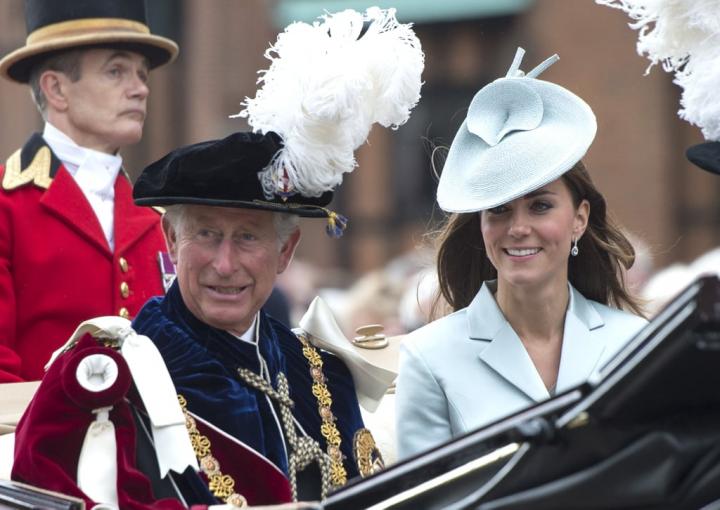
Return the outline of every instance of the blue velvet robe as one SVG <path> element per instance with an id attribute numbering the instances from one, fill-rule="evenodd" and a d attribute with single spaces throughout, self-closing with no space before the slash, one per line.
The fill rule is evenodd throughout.
<path id="1" fill-rule="evenodd" d="M 176 281 L 164 297 L 153 298 L 147 302 L 133 322 L 135 331 L 151 338 L 161 353 L 178 392 L 186 398 L 189 410 L 202 417 L 227 433 L 239 439 L 266 457 L 287 474 L 288 464 L 282 434 L 263 393 L 246 385 L 237 374 L 237 368 L 245 367 L 260 375 L 260 367 L 255 345 L 240 340 L 227 332 L 211 327 L 195 317 L 184 304 Z M 319 415 L 317 401 L 311 392 L 312 382 L 308 362 L 302 353 L 302 345 L 294 334 L 278 321 L 261 311 L 258 344 L 260 352 L 266 362 L 274 388 L 277 374 L 282 371 L 288 378 L 291 397 L 295 404 L 293 414 L 305 432 L 318 441 L 325 452 L 328 445 L 320 432 L 322 421 Z M 341 450 L 345 457 L 344 464 L 349 478 L 359 475 L 352 451 L 353 435 L 363 424 L 351 374 L 342 361 L 329 353 L 319 351 L 323 359 L 323 370 L 332 398 L 332 409 L 341 438 Z"/>

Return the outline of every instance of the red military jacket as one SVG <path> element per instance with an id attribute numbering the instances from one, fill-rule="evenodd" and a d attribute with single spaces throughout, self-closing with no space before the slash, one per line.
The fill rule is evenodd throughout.
<path id="1" fill-rule="evenodd" d="M 110 250 L 97 217 L 82 191 L 39 134 L 35 134 L 0 167 L 0 382 L 42 379 L 43 368 L 53 351 L 64 344 L 80 322 L 96 316 L 119 315 L 132 318 L 148 298 L 163 293 L 162 276 L 157 255 L 166 250 L 158 214 L 154 209 L 135 206 L 132 199 L 132 184 L 122 171 L 115 182 L 114 229 L 115 251 Z"/>

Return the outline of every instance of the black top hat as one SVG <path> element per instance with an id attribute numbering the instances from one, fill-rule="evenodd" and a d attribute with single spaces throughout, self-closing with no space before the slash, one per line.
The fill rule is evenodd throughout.
<path id="1" fill-rule="evenodd" d="M 282 198 L 277 196 L 269 198 L 265 196 L 258 174 L 268 165 L 283 146 L 281 138 L 274 132 L 263 134 L 247 132 L 237 132 L 223 139 L 204 142 L 178 148 L 144 169 L 134 186 L 133 195 L 136 205 L 161 206 L 180 204 L 193 204 L 229 207 L 260 209 L 294 214 L 305 217 L 328 217 L 331 226 L 342 230 L 345 219 L 326 208 L 333 196 L 332 191 L 324 192 L 318 197 L 307 197 L 297 194 Z"/>
<path id="2" fill-rule="evenodd" d="M 86 46 L 108 46 L 126 48 L 146 56 L 152 68 L 168 63 L 177 56 L 178 46 L 174 41 L 150 33 L 146 20 L 145 0 L 25 0 L 25 14 L 27 33 L 26 45 L 0 59 L 0 75 L 20 83 L 27 83 L 33 65 L 49 54 L 61 50 Z"/>
<path id="3" fill-rule="evenodd" d="M 707 142 L 692 146 L 686 150 L 686 156 L 692 163 L 705 170 L 716 174 L 720 174 L 720 142 Z"/>

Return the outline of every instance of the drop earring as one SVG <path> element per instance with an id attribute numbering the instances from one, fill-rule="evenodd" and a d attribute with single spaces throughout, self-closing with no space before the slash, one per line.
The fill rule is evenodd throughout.
<path id="1" fill-rule="evenodd" d="M 574 237 L 573 240 L 573 245 L 570 251 L 570 254 L 574 257 L 576 257 L 579 253 L 578 243 L 578 239 Z"/>

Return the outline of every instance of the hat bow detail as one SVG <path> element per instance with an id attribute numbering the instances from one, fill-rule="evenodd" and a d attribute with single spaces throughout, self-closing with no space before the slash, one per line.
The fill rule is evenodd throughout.
<path id="1" fill-rule="evenodd" d="M 476 94 L 469 107 L 467 127 L 469 131 L 479 137 L 490 146 L 495 146 L 508 134 L 515 131 L 527 131 L 537 128 L 542 121 L 544 108 L 540 95 L 529 86 L 518 80 L 503 79 L 495 82 L 485 87 Z"/>
<path id="2" fill-rule="evenodd" d="M 542 123 L 544 107 L 541 96 L 529 85 L 523 82 L 525 78 L 534 79 L 560 58 L 556 55 L 551 56 L 526 74 L 519 68 L 526 50 L 518 47 L 513 61 L 505 77 L 497 80 L 480 90 L 475 96 L 470 104 L 467 119 L 467 127 L 470 132 L 478 136 L 490 146 L 496 146 L 507 134 L 517 131 L 528 131 L 536 128 Z"/>

